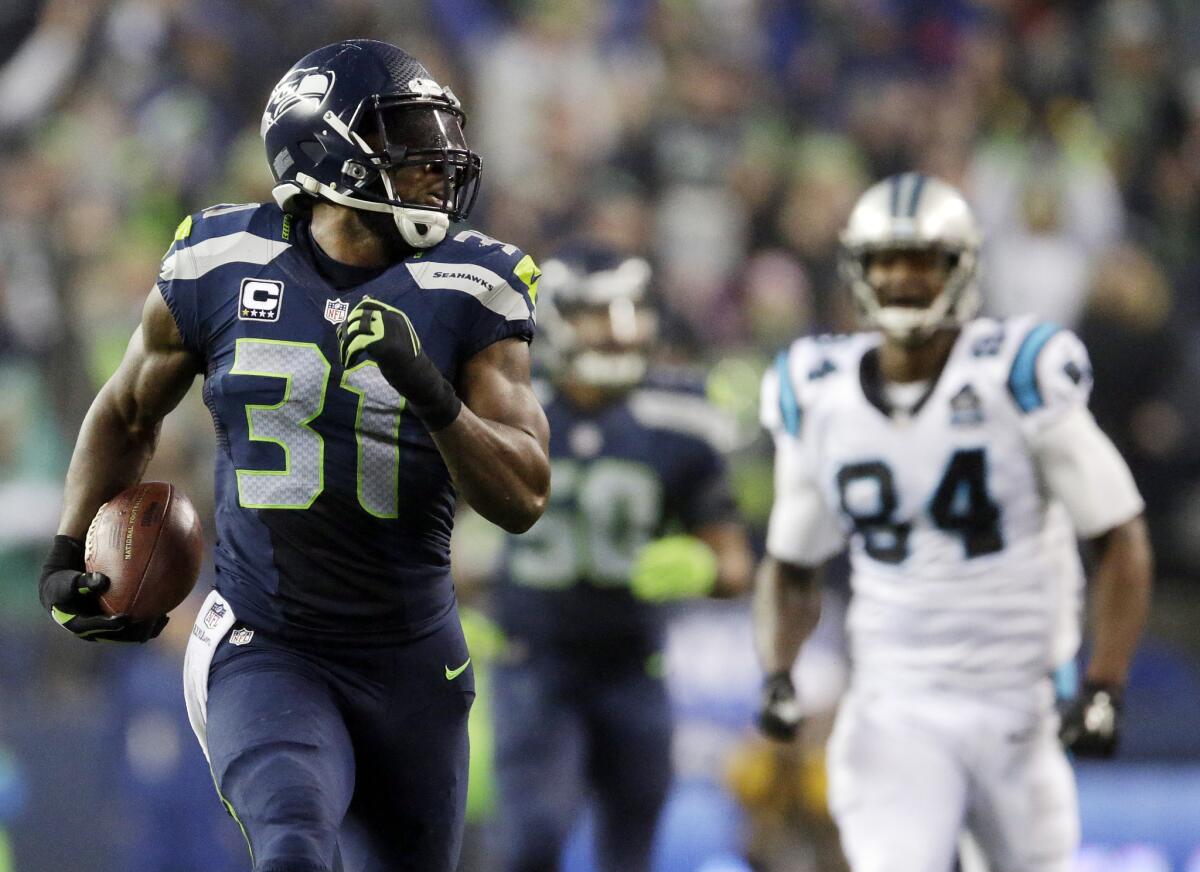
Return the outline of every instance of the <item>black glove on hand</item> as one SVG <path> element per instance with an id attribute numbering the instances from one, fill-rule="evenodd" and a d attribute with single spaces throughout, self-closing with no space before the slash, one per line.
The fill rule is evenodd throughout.
<path id="1" fill-rule="evenodd" d="M 369 356 L 377 363 L 383 376 L 406 400 L 408 405 L 432 432 L 442 429 L 452 423 L 460 412 L 462 404 L 454 389 L 421 348 L 420 341 L 409 319 L 403 311 L 365 296 L 349 314 L 346 321 L 338 328 L 339 349 L 343 367 L 349 369 Z"/>
<path id="2" fill-rule="evenodd" d="M 44 564 L 39 582 L 39 597 L 42 605 L 59 624 L 79 638 L 89 641 L 142 643 L 157 636 L 169 620 L 164 616 L 153 621 L 135 622 L 123 615 L 113 616 L 103 615 L 98 598 L 110 585 L 110 579 L 101 573 L 85 572 L 83 544 L 71 537 L 58 534 Z"/>
<path id="3" fill-rule="evenodd" d="M 791 741 L 796 736 L 801 718 L 800 708 L 793 683 L 789 672 L 781 671 L 767 676 L 763 682 L 762 701 L 757 717 L 758 728 L 768 737 L 778 741 Z"/>
<path id="4" fill-rule="evenodd" d="M 1121 690 L 1117 686 L 1095 682 L 1085 682 L 1082 691 L 1070 704 L 1063 713 L 1059 737 L 1065 748 L 1079 757 L 1092 758 L 1111 758 L 1116 753 L 1119 737 L 1119 719 L 1121 711 Z"/>

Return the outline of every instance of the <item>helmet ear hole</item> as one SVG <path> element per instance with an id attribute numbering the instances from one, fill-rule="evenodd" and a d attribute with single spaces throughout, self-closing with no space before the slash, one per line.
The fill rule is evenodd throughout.
<path id="1" fill-rule="evenodd" d="M 296 145 L 305 158 L 313 164 L 317 164 L 324 159 L 327 153 L 326 150 L 318 141 L 311 139 L 301 141 Z"/>

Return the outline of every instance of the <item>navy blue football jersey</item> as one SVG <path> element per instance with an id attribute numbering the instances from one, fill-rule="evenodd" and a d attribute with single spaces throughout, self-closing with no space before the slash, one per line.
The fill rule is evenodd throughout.
<path id="1" fill-rule="evenodd" d="M 635 556 L 649 541 L 671 532 L 694 531 L 705 525 L 737 519 L 724 460 L 715 446 L 722 418 L 696 390 L 650 380 L 621 400 L 591 413 L 573 406 L 566 397 L 539 382 L 551 431 L 552 486 L 550 502 L 542 518 L 525 534 L 507 539 L 505 559 L 494 593 L 496 616 L 505 634 L 529 644 L 589 654 L 643 656 L 659 649 L 664 609 L 634 598 L 628 585 Z"/>
<path id="2" fill-rule="evenodd" d="M 453 607 L 449 546 L 456 499 L 449 473 L 429 434 L 370 360 L 344 370 L 339 361 L 336 327 L 359 300 L 368 295 L 405 311 L 420 337 L 424 351 L 453 384 L 465 360 L 490 344 L 511 337 L 533 339 L 537 269 L 522 251 L 473 231 L 462 231 L 349 287 L 324 277 L 305 220 L 267 204 L 217 206 L 184 220 L 164 260 L 158 284 L 187 347 L 205 362 L 204 398 L 214 421 L 218 446 L 215 476 L 217 586 L 241 620 L 285 637 L 332 641 L 393 641 L 429 632 Z"/>

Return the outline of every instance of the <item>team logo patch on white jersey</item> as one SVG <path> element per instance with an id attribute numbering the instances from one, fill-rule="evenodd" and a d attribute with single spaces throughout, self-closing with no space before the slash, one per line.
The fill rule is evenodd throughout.
<path id="1" fill-rule="evenodd" d="M 981 400 L 978 394 L 971 385 L 967 384 L 950 399 L 951 413 L 950 423 L 955 426 L 971 426 L 981 424 L 984 418 Z"/>
<path id="2" fill-rule="evenodd" d="M 324 311 L 324 319 L 334 325 L 340 324 L 345 321 L 347 316 L 349 307 L 348 302 L 338 299 L 334 300 L 327 300 Z"/>
<path id="3" fill-rule="evenodd" d="M 249 643 L 252 639 L 254 635 L 254 630 L 239 627 L 232 630 L 229 639 L 230 644 L 236 646 L 243 646 Z"/>
<path id="4" fill-rule="evenodd" d="M 239 319 L 249 321 L 272 322 L 278 321 L 281 309 L 283 282 L 274 280 L 243 278 L 241 286 L 240 304 L 238 314 Z"/>
<path id="5" fill-rule="evenodd" d="M 218 602 L 214 602 L 210 607 L 204 618 L 203 624 L 210 629 L 214 628 L 226 614 L 226 606 L 222 603 Z"/>

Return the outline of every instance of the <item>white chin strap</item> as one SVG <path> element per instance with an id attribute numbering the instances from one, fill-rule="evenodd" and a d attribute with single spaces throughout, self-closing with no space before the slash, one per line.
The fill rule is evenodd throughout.
<path id="1" fill-rule="evenodd" d="M 407 244 L 418 249 L 430 248 L 444 240 L 449 227 L 449 215 L 437 210 L 404 207 L 355 198 L 337 191 L 332 185 L 324 185 L 306 174 L 297 173 L 296 182 L 287 182 L 276 186 L 271 193 L 281 209 L 288 209 L 294 198 L 303 192 L 335 204 L 362 210 L 391 214 L 398 230 Z M 393 192 L 387 182 L 389 197 Z"/>
<path id="2" fill-rule="evenodd" d="M 647 361 L 644 355 L 636 352 L 611 353 L 588 350 L 581 352 L 574 356 L 571 362 L 570 371 L 572 377 L 581 383 L 593 387 L 607 389 L 618 389 L 632 387 L 641 381 L 647 371 Z"/>
<path id="3" fill-rule="evenodd" d="M 874 316 L 875 325 L 883 332 L 901 344 L 910 345 L 922 342 L 935 332 L 944 322 L 944 317 L 930 318 L 930 309 L 890 306 L 879 308 Z"/>

